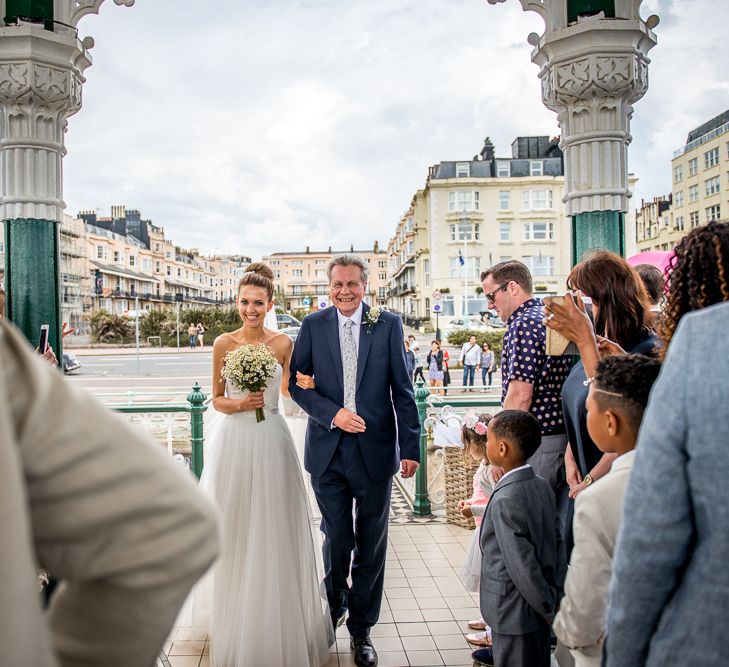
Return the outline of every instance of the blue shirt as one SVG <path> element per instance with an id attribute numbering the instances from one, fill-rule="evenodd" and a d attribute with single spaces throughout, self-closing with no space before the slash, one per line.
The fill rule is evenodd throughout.
<path id="1" fill-rule="evenodd" d="M 533 392 L 529 411 L 536 417 L 545 436 L 565 433 L 561 396 L 562 387 L 570 370 L 570 359 L 565 356 L 546 356 L 546 327 L 543 322 L 544 316 L 544 306 L 540 299 L 532 298 L 525 302 L 514 311 L 507 321 L 507 331 L 504 337 L 502 355 L 502 405 L 507 394 L 510 380 L 519 380 L 533 385 Z"/>

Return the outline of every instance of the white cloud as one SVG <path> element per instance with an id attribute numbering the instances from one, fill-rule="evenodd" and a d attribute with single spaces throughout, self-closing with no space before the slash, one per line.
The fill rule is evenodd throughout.
<path id="1" fill-rule="evenodd" d="M 541 105 L 536 67 L 531 62 L 527 34 L 542 29 L 537 16 L 523 13 L 515 0 L 493 7 L 480 0 L 284 0 L 232 2 L 220 0 L 138 0 L 131 10 L 106 2 L 100 16 L 84 19 L 80 32 L 95 36 L 94 66 L 88 70 L 82 111 L 70 120 L 65 165 L 65 196 L 70 212 L 125 202 L 164 227 L 175 243 L 209 252 L 241 252 L 258 256 L 274 250 L 372 245 L 375 239 L 385 243 L 416 189 L 424 185 L 428 166 L 442 160 L 472 157 L 489 134 L 501 154 L 508 154 L 511 141 L 519 134 L 557 134 L 556 117 Z M 726 58 L 720 44 L 729 9 L 710 0 L 688 3 L 651 0 L 642 14 L 657 10 L 667 18 L 657 30 L 661 44 L 652 52 L 651 91 L 636 107 L 629 166 L 641 178 L 636 200 L 669 191 L 670 153 L 681 145 L 689 129 L 727 108 Z"/>

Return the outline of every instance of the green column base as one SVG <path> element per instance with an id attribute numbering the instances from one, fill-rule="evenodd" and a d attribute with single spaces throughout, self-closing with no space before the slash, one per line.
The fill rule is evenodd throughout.
<path id="1" fill-rule="evenodd" d="M 572 216 L 572 233 L 571 237 L 572 265 L 579 263 L 586 252 L 593 250 L 608 250 L 624 256 L 625 251 L 624 212 L 607 210 L 587 212 Z"/>
<path id="2" fill-rule="evenodd" d="M 50 220 L 32 219 L 13 219 L 4 221 L 5 235 L 5 269 L 6 315 L 23 333 L 33 346 L 38 346 L 41 324 L 49 324 L 49 341 L 61 364 L 62 354 L 60 310 L 60 296 L 59 223 Z"/>

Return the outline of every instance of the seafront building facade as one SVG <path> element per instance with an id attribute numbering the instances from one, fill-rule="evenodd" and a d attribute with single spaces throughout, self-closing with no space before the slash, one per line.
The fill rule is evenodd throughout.
<path id="1" fill-rule="evenodd" d="M 438 301 L 442 323 L 468 314 L 477 316 L 488 309 L 480 286 L 480 272 L 498 262 L 517 258 L 529 267 L 534 277 L 535 292 L 541 296 L 563 292 L 570 265 L 570 225 L 564 209 L 564 163 L 558 140 L 543 136 L 517 137 L 512 144 L 510 157 L 497 157 L 492 142 L 487 138 L 481 152 L 469 160 L 440 162 L 429 169 L 424 188 L 415 194 L 407 211 L 398 222 L 395 235 L 388 242 L 389 275 L 388 306 L 404 316 L 419 320 L 430 320 L 433 314 L 434 296 Z"/>

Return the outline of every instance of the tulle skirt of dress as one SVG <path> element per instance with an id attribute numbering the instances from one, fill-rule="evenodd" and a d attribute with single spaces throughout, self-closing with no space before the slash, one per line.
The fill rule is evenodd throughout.
<path id="1" fill-rule="evenodd" d="M 220 510 L 222 539 L 221 556 L 203 581 L 195 587 L 180 624 L 193 626 L 193 636 L 201 636 L 208 632 L 211 640 L 211 667 L 317 667 L 327 661 L 334 636 L 317 565 L 313 525 L 308 498 L 291 434 L 284 418 L 277 410 L 265 409 L 266 420 L 257 424 L 253 412 L 229 415 L 222 418 L 210 439 L 202 478 L 200 484 L 206 495 L 213 498 Z"/>
<path id="2" fill-rule="evenodd" d="M 480 532 L 478 526 L 473 532 L 471 543 L 464 564 L 459 573 L 467 590 L 471 592 L 479 592 L 480 586 L 482 555 L 479 538 Z"/>

